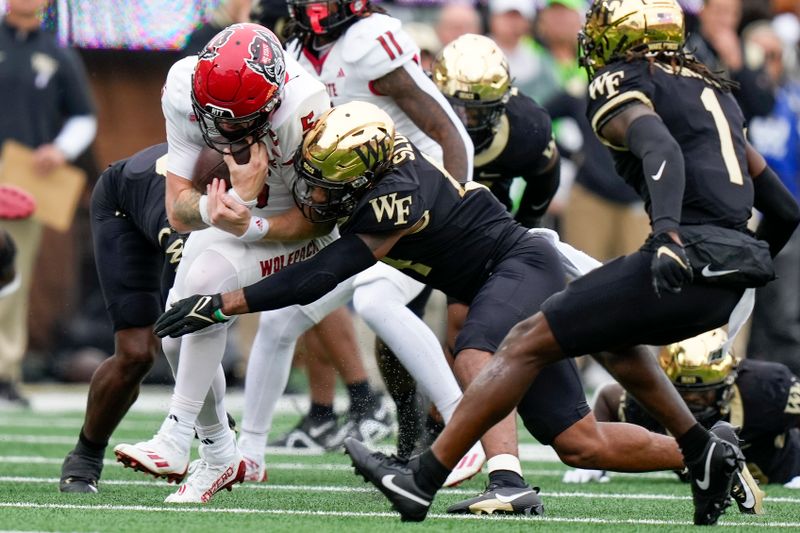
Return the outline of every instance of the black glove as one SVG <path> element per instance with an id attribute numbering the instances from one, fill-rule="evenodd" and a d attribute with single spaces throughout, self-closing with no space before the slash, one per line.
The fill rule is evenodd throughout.
<path id="1" fill-rule="evenodd" d="M 227 322 L 230 318 L 222 313 L 222 298 L 220 293 L 212 295 L 195 295 L 178 301 L 158 319 L 154 327 L 156 335 L 162 338 L 166 336 L 177 337 L 200 330 L 217 323 Z"/>
<path id="2" fill-rule="evenodd" d="M 653 287 L 656 293 L 660 298 L 662 289 L 675 293 L 679 293 L 684 285 L 690 283 L 693 278 L 693 274 L 690 262 L 682 245 L 675 242 L 665 231 L 657 235 L 651 241 L 654 254 L 651 263 L 651 270 Z"/>

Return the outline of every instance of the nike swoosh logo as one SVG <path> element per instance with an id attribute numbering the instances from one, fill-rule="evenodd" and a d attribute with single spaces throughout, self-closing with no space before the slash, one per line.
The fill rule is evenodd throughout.
<path id="1" fill-rule="evenodd" d="M 503 503 L 511 503 L 518 498 L 534 492 L 531 490 L 526 490 L 521 492 L 505 496 L 500 494 L 496 494 L 495 498 L 499 501 Z"/>
<path id="2" fill-rule="evenodd" d="M 316 439 L 317 438 L 327 431 L 332 427 L 334 423 L 332 420 L 328 422 L 323 424 L 319 426 L 313 427 L 309 429 L 309 434 L 312 438 Z"/>
<path id="3" fill-rule="evenodd" d="M 755 499 L 754 495 L 748 486 L 741 474 L 737 474 L 739 477 L 739 481 L 746 495 L 745 501 L 741 503 L 742 507 L 751 508 L 755 505 Z"/>
<path id="4" fill-rule="evenodd" d="M 701 274 L 705 277 L 714 277 L 723 276 L 729 274 L 735 273 L 739 271 L 738 269 L 726 270 L 722 270 L 716 271 L 711 269 L 709 264 L 702 269 Z"/>
<path id="5" fill-rule="evenodd" d="M 700 490 L 707 490 L 710 485 L 710 464 L 713 453 L 717 443 L 713 441 L 706 458 L 704 473 L 704 478 L 696 480 L 696 484 Z"/>
<path id="6" fill-rule="evenodd" d="M 195 317 L 214 324 L 214 320 L 199 314 L 197 312 L 202 309 L 213 299 L 209 296 L 204 296 L 198 301 L 192 310 L 187 316 Z"/>
<path id="7" fill-rule="evenodd" d="M 386 475 L 380 480 L 384 487 L 400 495 L 424 506 L 430 506 L 430 502 L 419 497 L 396 485 L 394 482 L 395 475 Z"/>
<path id="8" fill-rule="evenodd" d="M 657 173 L 651 176 L 654 181 L 659 181 L 661 178 L 665 167 L 666 161 L 667 160 L 664 160 L 661 165 Z"/>
<path id="9" fill-rule="evenodd" d="M 683 260 L 674 252 L 666 246 L 660 246 L 657 251 L 657 257 L 661 257 L 661 256 L 665 255 L 669 257 L 678 263 L 682 268 L 686 269 L 687 267 Z"/>

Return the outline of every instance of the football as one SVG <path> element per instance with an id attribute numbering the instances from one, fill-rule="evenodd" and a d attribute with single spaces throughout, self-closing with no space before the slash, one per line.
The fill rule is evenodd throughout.
<path id="1" fill-rule="evenodd" d="M 201 151 L 196 163 L 193 171 L 192 182 L 195 189 L 205 194 L 207 185 L 211 183 L 212 179 L 216 177 L 225 181 L 227 188 L 231 187 L 229 170 L 223 159 L 222 154 L 208 146 L 204 146 Z M 237 163 L 244 164 L 248 162 L 250 157 L 250 150 L 247 148 L 235 153 L 234 157 Z"/>

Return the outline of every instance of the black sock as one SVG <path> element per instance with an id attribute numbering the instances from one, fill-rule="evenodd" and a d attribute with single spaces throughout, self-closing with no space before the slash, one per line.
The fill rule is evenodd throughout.
<path id="1" fill-rule="evenodd" d="M 515 472 L 508 470 L 497 470 L 489 473 L 489 483 L 501 485 L 503 487 L 516 487 L 523 488 L 527 487 L 527 483 L 525 482 L 524 478 Z"/>
<path id="2" fill-rule="evenodd" d="M 93 442 L 87 438 L 82 429 L 75 449 L 78 455 L 81 455 L 93 457 L 103 457 L 108 441 L 101 443 Z"/>
<path id="3" fill-rule="evenodd" d="M 432 495 L 434 494 L 442 487 L 450 472 L 434 455 L 431 449 L 428 449 L 419 456 L 420 469 L 415 475 L 415 480 L 421 489 Z"/>
<path id="4" fill-rule="evenodd" d="M 676 440 L 683 454 L 685 463 L 688 464 L 694 463 L 701 458 L 707 444 L 710 438 L 709 432 L 698 423 L 697 423 L 681 436 L 676 438 Z"/>
<path id="5" fill-rule="evenodd" d="M 373 393 L 367 380 L 348 384 L 347 387 L 350 399 L 350 415 L 358 419 L 365 414 L 369 409 L 374 407 L 376 400 L 374 393 Z"/>
<path id="6" fill-rule="evenodd" d="M 313 421 L 319 423 L 326 422 L 335 418 L 335 414 L 332 405 L 322 404 L 312 402 L 309 411 L 309 418 Z"/>

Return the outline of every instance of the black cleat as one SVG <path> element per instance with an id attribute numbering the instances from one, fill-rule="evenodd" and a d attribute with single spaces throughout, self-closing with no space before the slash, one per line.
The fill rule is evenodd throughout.
<path id="1" fill-rule="evenodd" d="M 341 440 L 338 436 L 340 428 L 336 419 L 334 418 L 324 421 L 314 421 L 310 415 L 305 415 L 295 427 L 270 445 L 275 447 L 308 449 L 312 450 L 325 451 L 333 450 L 340 446 Z"/>
<path id="2" fill-rule="evenodd" d="M 733 482 L 740 470 L 739 459 L 741 455 L 738 446 L 720 438 L 717 434 L 723 430 L 719 428 L 715 429 L 718 424 L 728 424 L 720 421 L 711 431 L 711 437 L 701 457 L 695 462 L 687 465 L 690 474 L 694 508 L 694 525 L 714 525 L 730 504 L 730 495 Z"/>
<path id="3" fill-rule="evenodd" d="M 355 471 L 381 491 L 392 504 L 393 508 L 400 513 L 402 521 L 424 521 L 435 494 L 427 492 L 419 487 L 415 479 L 415 474 L 419 469 L 419 460 L 416 456 L 410 459 L 406 460 L 372 451 L 359 441 L 353 438 L 345 438 L 344 443 L 345 451 L 351 458 Z"/>
<path id="4" fill-rule="evenodd" d="M 732 485 L 731 494 L 739 509 L 740 513 L 747 514 L 764 514 L 763 501 L 765 494 L 753 477 L 746 464 L 742 452 L 738 451 L 737 456 L 741 470 L 734 479 Z M 713 434 L 725 441 L 730 443 L 738 448 L 740 443 L 736 429 L 731 425 L 725 422 L 717 422 L 710 430 Z"/>
<path id="5" fill-rule="evenodd" d="M 527 486 L 523 487 L 509 487 L 494 483 L 489 483 L 484 492 L 477 496 L 452 505 L 447 509 L 447 513 L 456 514 L 513 514 L 531 516 L 544 515 L 544 507 L 539 494 L 539 488 Z"/>
<path id="6" fill-rule="evenodd" d="M 59 486 L 60 492 L 79 493 L 98 493 L 98 483 L 103 467 L 103 457 L 91 457 L 83 455 L 78 455 L 74 450 L 68 453 L 62 465 L 62 471 Z"/>

